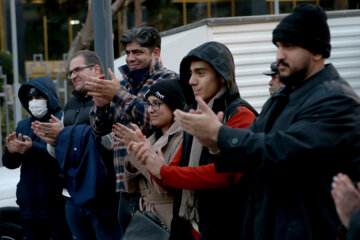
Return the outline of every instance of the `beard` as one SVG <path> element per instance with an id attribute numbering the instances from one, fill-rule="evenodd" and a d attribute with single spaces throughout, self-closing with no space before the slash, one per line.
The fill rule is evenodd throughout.
<path id="1" fill-rule="evenodd" d="M 298 70 L 294 70 L 287 76 L 280 75 L 282 74 L 280 72 L 279 76 L 279 80 L 285 85 L 292 88 L 296 88 L 300 86 L 304 81 L 307 74 L 307 66 L 304 66 L 302 69 Z M 278 63 L 286 66 L 290 68 L 288 64 L 285 62 L 280 62 Z"/>

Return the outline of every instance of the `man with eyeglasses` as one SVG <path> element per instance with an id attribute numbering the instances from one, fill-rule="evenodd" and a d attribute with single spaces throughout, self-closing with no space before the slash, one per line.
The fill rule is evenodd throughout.
<path id="1" fill-rule="evenodd" d="M 88 95 L 93 96 L 95 104 L 90 114 L 90 120 L 95 134 L 102 136 L 111 132 L 113 124 L 117 122 L 127 126 L 131 123 L 137 124 L 144 134 L 149 133 L 150 123 L 150 118 L 146 111 L 145 100 L 145 95 L 151 86 L 159 80 L 171 78 L 175 79 L 176 73 L 163 67 L 160 57 L 161 42 L 161 38 L 157 29 L 152 27 L 140 26 L 129 30 L 123 34 L 120 40 L 126 52 L 126 65 L 121 66 L 119 69 L 124 79 L 119 81 L 109 69 L 109 71 L 112 81 L 97 78 L 85 83 L 91 90 Z M 124 183 L 124 160 L 127 155 L 126 147 L 116 143 L 114 146 L 114 164 L 116 176 L 116 191 L 120 192 L 119 211 L 119 219 L 122 230 L 124 232 L 131 218 L 131 214 L 134 208 L 138 207 L 138 198 L 139 194 L 133 194 L 127 193 Z"/>
<path id="2" fill-rule="evenodd" d="M 92 96 L 88 96 L 88 90 L 85 84 L 91 77 L 103 77 L 104 73 L 103 66 L 100 59 L 96 53 L 92 51 L 85 50 L 76 52 L 69 60 L 68 72 L 66 76 L 74 85 L 73 97 L 68 102 L 65 107 L 62 121 L 52 115 L 49 123 L 44 123 L 36 122 L 31 126 L 36 135 L 48 143 L 48 150 L 51 155 L 56 157 L 63 171 L 67 189 L 62 192 L 67 197 L 66 208 L 66 217 L 74 238 L 82 240 L 93 239 L 121 239 L 121 233 L 116 214 L 117 204 L 117 200 L 113 186 L 102 186 L 101 195 L 97 195 L 96 185 L 86 177 L 94 173 L 90 167 L 94 156 L 88 156 L 77 169 L 71 164 L 78 162 L 83 157 L 75 152 L 84 152 L 84 149 L 89 148 L 89 144 L 87 142 L 81 145 L 84 141 L 84 136 L 77 126 L 87 125 L 90 129 L 89 112 L 94 103 Z M 109 175 L 107 178 L 109 182 L 114 182 L 115 179 L 112 158 L 112 152 L 101 157 L 108 156 L 104 159 Z M 112 135 L 101 137 L 101 146 L 96 145 L 101 151 L 106 152 L 103 147 L 109 147 L 111 151 Z M 82 189 L 86 192 L 84 196 L 78 196 Z M 83 202 L 87 199 L 91 199 L 83 204 L 79 204 L 79 198 Z M 61 152 L 66 152 L 65 157 L 62 158 Z M 79 174 L 70 175 L 77 170 Z M 65 132 L 69 135 L 64 137 Z M 72 192 L 73 186 L 76 190 Z M 95 179 L 96 176 L 91 176 Z"/>

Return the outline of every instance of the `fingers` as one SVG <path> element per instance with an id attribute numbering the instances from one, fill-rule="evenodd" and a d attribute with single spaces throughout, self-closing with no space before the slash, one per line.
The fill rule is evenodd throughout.
<path id="1" fill-rule="evenodd" d="M 23 134 L 19 133 L 17 139 L 18 141 L 22 141 L 22 135 Z"/>
<path id="2" fill-rule="evenodd" d="M 54 123 L 62 123 L 60 119 L 59 119 L 53 115 L 51 113 L 51 119 L 53 122 Z"/>
<path id="3" fill-rule="evenodd" d="M 146 142 L 146 138 L 142 133 L 139 128 L 136 130 L 136 134 L 140 141 L 142 142 Z"/>
<path id="4" fill-rule="evenodd" d="M 16 132 L 14 132 L 10 134 L 6 137 L 6 142 L 8 142 L 12 141 L 16 139 Z"/>
<path id="5" fill-rule="evenodd" d="M 148 147 L 142 142 L 137 143 L 133 142 L 132 141 L 129 145 L 131 146 L 131 149 L 134 153 L 136 158 L 140 163 L 145 164 L 147 158 L 149 154 L 148 151 Z"/>
<path id="6" fill-rule="evenodd" d="M 108 72 L 112 81 L 118 81 L 118 80 L 115 75 L 110 68 L 108 68 Z"/>
<path id="7" fill-rule="evenodd" d="M 157 155 L 159 159 L 161 159 L 164 163 L 165 161 L 164 160 L 164 156 L 163 156 L 161 148 L 159 148 L 157 152 Z"/>
<path id="8" fill-rule="evenodd" d="M 130 123 L 130 126 L 136 131 L 137 130 L 141 131 L 139 127 L 135 124 L 134 123 Z"/>
<path id="9" fill-rule="evenodd" d="M 25 135 L 23 136 L 25 140 L 25 142 L 32 142 L 32 140 L 29 136 Z"/>
<path id="10" fill-rule="evenodd" d="M 197 97 L 195 98 L 197 102 L 199 107 L 201 108 L 204 113 L 211 112 L 212 112 L 212 110 L 205 102 L 201 97 Z"/>

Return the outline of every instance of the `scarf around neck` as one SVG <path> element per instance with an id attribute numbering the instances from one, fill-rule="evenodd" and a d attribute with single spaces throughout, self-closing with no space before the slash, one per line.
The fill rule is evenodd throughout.
<path id="1" fill-rule="evenodd" d="M 179 211 L 179 216 L 190 221 L 190 222 L 194 222 L 198 223 L 199 222 L 198 209 L 197 201 L 195 197 L 195 191 L 193 190 L 189 190 L 183 189 L 182 192 L 182 196 L 181 203 Z M 198 167 L 199 165 L 203 147 L 199 141 L 194 136 L 192 143 L 189 162 L 188 166 L 194 167 Z M 226 92 L 225 88 L 222 88 L 209 102 L 207 105 L 212 109 L 213 108 L 214 100 Z M 197 110 L 201 110 L 201 109 L 197 104 Z"/>

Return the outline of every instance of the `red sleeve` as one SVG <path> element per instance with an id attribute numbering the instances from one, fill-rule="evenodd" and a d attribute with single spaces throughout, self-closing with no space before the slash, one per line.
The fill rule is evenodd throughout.
<path id="1" fill-rule="evenodd" d="M 180 161 L 182 145 L 174 158 L 168 166 L 162 166 L 160 172 L 162 180 L 162 185 L 182 189 L 196 190 L 205 189 L 226 188 L 239 181 L 243 173 L 216 173 L 215 164 L 209 164 L 196 167 L 179 167 L 178 165 Z M 247 108 L 241 106 L 236 109 L 237 112 L 230 118 L 226 125 L 235 128 L 247 128 L 253 121 L 256 117 L 254 113 Z"/>
<path id="2" fill-rule="evenodd" d="M 228 121 L 226 125 L 233 128 L 241 128 L 245 129 L 249 127 L 252 123 L 254 120 L 256 116 L 255 115 L 252 111 L 247 108 L 243 106 L 239 106 L 235 111 L 237 111 Z"/>

